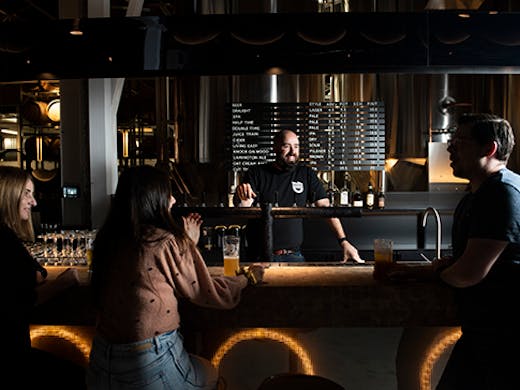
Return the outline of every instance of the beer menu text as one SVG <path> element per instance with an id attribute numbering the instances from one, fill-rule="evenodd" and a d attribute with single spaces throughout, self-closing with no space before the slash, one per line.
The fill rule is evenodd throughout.
<path id="1" fill-rule="evenodd" d="M 384 169 L 385 153 L 385 119 L 383 102 L 372 101 L 368 102 L 317 102 L 295 103 L 227 103 L 228 116 L 227 131 L 227 145 L 230 165 L 229 169 L 235 171 L 245 171 L 249 166 L 274 160 L 273 146 L 273 135 L 282 129 L 294 130 L 300 137 L 300 157 L 302 161 L 318 170 L 356 170 L 360 171 Z"/>

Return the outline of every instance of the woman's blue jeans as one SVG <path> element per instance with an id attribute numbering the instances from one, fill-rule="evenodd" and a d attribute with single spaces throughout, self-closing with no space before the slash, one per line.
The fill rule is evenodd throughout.
<path id="1" fill-rule="evenodd" d="M 217 371 L 208 360 L 188 353 L 184 348 L 182 335 L 176 330 L 146 340 L 127 344 L 111 344 L 97 335 L 93 340 L 87 377 L 87 383 L 88 389 L 99 389 L 124 390 L 133 389 L 148 390 L 181 389 L 185 390 L 216 389 L 218 375 Z"/>

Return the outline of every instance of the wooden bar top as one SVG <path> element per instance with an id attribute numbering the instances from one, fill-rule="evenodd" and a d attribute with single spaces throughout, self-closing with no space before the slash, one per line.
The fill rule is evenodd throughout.
<path id="1" fill-rule="evenodd" d="M 330 327 L 441 326 L 457 325 L 452 289 L 440 282 L 409 278 L 398 281 L 377 281 L 372 277 L 373 265 L 326 265 L 308 266 L 304 265 L 290 266 L 273 263 L 266 269 L 263 284 L 247 287 L 243 292 L 240 304 L 232 310 L 219 310 L 203 308 L 187 303 L 180 304 L 182 324 L 197 329 L 221 327 L 230 328 L 253 327 Z M 94 323 L 95 313 L 89 302 L 88 286 L 89 276 L 86 267 L 79 267 L 82 285 L 43 306 L 37 312 L 33 323 L 90 325 Z M 48 267 L 49 278 L 55 278 L 65 267 Z M 222 267 L 209 267 L 211 274 L 222 275 Z M 420 272 L 421 265 L 412 265 L 413 269 Z"/>

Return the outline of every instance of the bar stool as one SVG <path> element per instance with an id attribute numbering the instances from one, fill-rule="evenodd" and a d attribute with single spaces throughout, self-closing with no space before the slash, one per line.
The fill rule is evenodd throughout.
<path id="1" fill-rule="evenodd" d="M 312 375 L 293 373 L 282 373 L 273 375 L 265 379 L 256 390 L 333 390 L 346 390 L 344 387 L 329 379 L 316 375 Z"/>

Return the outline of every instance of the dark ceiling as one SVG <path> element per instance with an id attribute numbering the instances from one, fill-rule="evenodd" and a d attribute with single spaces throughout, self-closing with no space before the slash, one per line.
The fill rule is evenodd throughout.
<path id="1" fill-rule="evenodd" d="M 314 12 L 320 7 L 317 0 L 270 0 L 220 0 L 216 1 L 188 0 L 142 0 L 143 5 L 140 15 L 132 16 L 168 16 L 184 14 L 219 13 L 252 13 L 273 12 L 272 8 L 276 8 L 276 12 Z M 360 0 L 353 0 L 342 2 L 331 0 L 324 0 L 320 4 L 337 3 L 328 10 L 342 11 L 343 3 L 348 4 L 349 10 L 355 12 L 417 12 L 422 10 L 463 8 L 467 9 L 492 10 L 508 12 L 520 10 L 520 2 L 513 0 L 467 0 L 463 1 L 447 0 L 376 0 L 372 1 Z M 60 18 L 60 5 L 65 12 L 77 11 L 73 16 L 86 17 L 87 0 L 1 0 L 0 5 L 0 21 L 18 21 L 25 22 L 39 20 L 56 20 Z M 142 1 L 126 0 L 110 0 L 110 17 L 126 16 L 129 5 L 138 6 Z"/>
<path id="2" fill-rule="evenodd" d="M 0 20 L 3 22 L 12 21 L 27 22 L 39 20 L 58 20 L 60 17 L 60 0 L 39 0 L 35 1 L 27 0 L 4 0 L 0 2 Z M 193 2 L 183 1 L 159 1 L 155 0 L 151 1 L 144 0 L 141 16 L 170 16 L 180 11 L 187 12 L 193 8 Z M 110 17 L 116 17 L 125 16 L 128 8 L 129 0 L 110 0 Z M 65 2 L 61 4 L 65 12 L 75 9 L 79 9 L 79 15 L 73 16 L 85 16 L 86 12 L 86 0 L 82 1 L 77 1 L 78 5 L 70 9 L 70 4 L 73 0 L 61 0 Z"/>
<path id="3" fill-rule="evenodd" d="M 486 71 L 485 67 L 520 67 L 520 38 L 516 32 L 519 15 L 514 12 L 520 2 L 507 0 L 468 0 L 463 2 L 450 0 L 379 0 L 323 1 L 321 6 L 334 3 L 340 8 L 349 6 L 349 12 L 317 12 L 318 0 L 222 0 L 179 0 L 175 1 L 145 0 L 111 0 L 110 5 L 110 18 L 79 18 L 85 32 L 82 37 L 71 37 L 70 32 L 75 21 L 70 15 L 86 15 L 86 0 L 5 0 L 0 2 L 0 81 L 46 80 L 91 77 L 151 77 L 159 75 L 196 74 L 262 74 L 268 72 L 313 73 L 392 72 L 401 71 L 430 72 L 475 65 Z M 462 4 L 468 11 L 477 11 L 473 19 L 460 19 L 457 12 L 442 12 L 454 4 Z M 504 11 L 497 17 L 489 15 L 488 10 Z M 128 9 L 133 9 L 134 18 L 125 18 Z M 277 12 L 269 12 L 269 3 Z"/>

